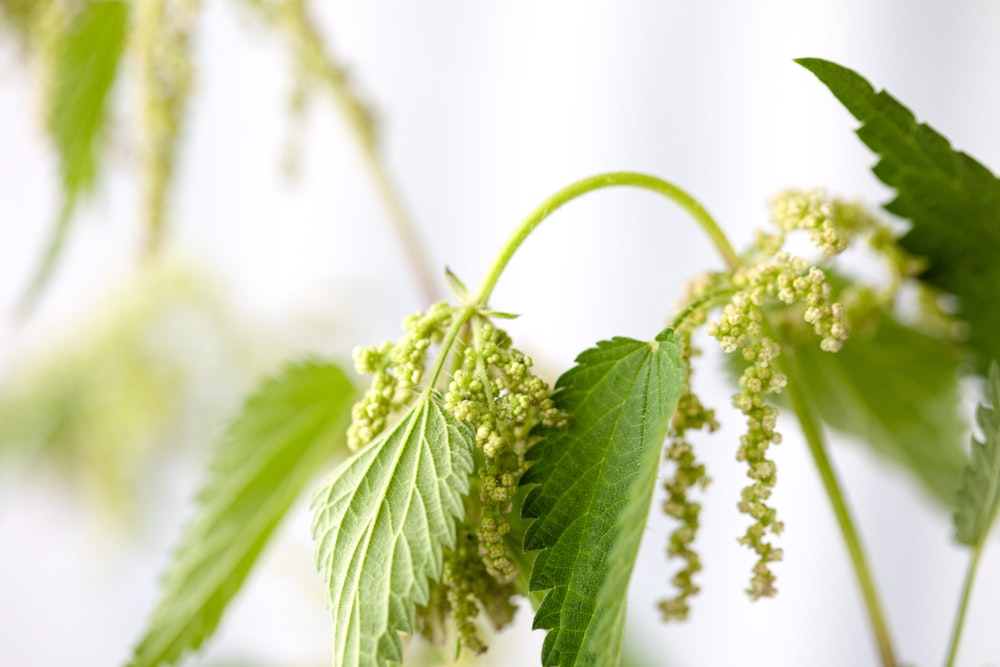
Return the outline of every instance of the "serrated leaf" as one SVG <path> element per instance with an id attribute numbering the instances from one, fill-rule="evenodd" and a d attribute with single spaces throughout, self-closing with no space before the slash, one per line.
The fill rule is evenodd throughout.
<path id="1" fill-rule="evenodd" d="M 952 345 L 927 336 L 885 315 L 871 334 L 855 333 L 836 354 L 821 351 L 814 336 L 785 348 L 785 354 L 793 354 L 800 371 L 800 379 L 823 421 L 832 428 L 855 437 L 881 455 L 905 468 L 938 500 L 951 507 L 960 472 L 967 460 L 962 443 L 965 426 L 961 417 L 961 399 L 958 386 L 960 356 Z"/>
<path id="2" fill-rule="evenodd" d="M 982 441 L 972 438 L 971 460 L 962 474 L 958 495 L 958 506 L 955 514 L 956 538 L 961 543 L 976 547 L 984 543 L 1000 509 L 1000 366 L 993 360 L 989 372 L 985 391 L 988 404 L 980 404 L 977 409 L 976 420 L 983 437 Z"/>
<path id="3" fill-rule="evenodd" d="M 668 330 L 651 343 L 622 338 L 602 342 L 578 356 L 577 365 L 559 379 L 554 399 L 558 407 L 571 415 L 567 428 L 548 431 L 528 453 L 534 462 L 521 483 L 534 485 L 524 503 L 523 516 L 537 519 L 528 527 L 524 542 L 525 551 L 539 550 L 530 576 L 530 591 L 549 590 L 537 611 L 533 627 L 549 630 L 543 645 L 542 660 L 545 666 L 592 665 L 602 667 L 617 665 L 621 659 L 628 584 L 643 533 L 660 462 L 662 445 L 685 382 L 678 339 Z"/>
<path id="4" fill-rule="evenodd" d="M 827 61 L 809 58 L 796 61 L 818 77 L 862 124 L 856 134 L 881 158 L 873 170 L 880 180 L 896 190 L 896 197 L 884 208 L 912 223 L 911 230 L 900 239 L 900 245 L 908 251 L 930 261 L 920 279 L 957 296 L 959 300 L 958 314 L 969 324 L 969 343 L 976 356 L 975 363 L 979 374 L 985 374 L 988 360 L 1000 357 L 1000 308 L 995 307 L 1000 298 L 1000 180 L 981 164 L 963 152 L 953 150 L 947 139 L 925 124 L 918 123 L 911 112 L 885 91 L 876 92 L 869 82 L 851 70 Z"/>
<path id="5" fill-rule="evenodd" d="M 337 469 L 314 497 L 313 535 L 316 542 L 317 563 L 327 587 L 334 626 L 334 666 L 339 667 L 376 667 L 402 662 L 402 644 L 399 633 L 413 633 L 416 605 L 428 601 L 428 580 L 440 577 L 442 566 L 442 548 L 454 546 L 457 519 L 464 515 L 462 497 L 468 490 L 468 477 L 473 469 L 473 436 L 470 427 L 444 411 L 437 393 L 424 395 L 393 429 L 384 433 Z"/>
<path id="6" fill-rule="evenodd" d="M 51 131 L 59 154 L 63 193 L 63 204 L 43 257 L 22 303 L 22 309 L 28 308 L 48 281 L 63 246 L 78 198 L 93 185 L 96 176 L 98 146 L 107 116 L 107 100 L 125 46 L 129 19 L 129 4 L 118 0 L 96 0 L 84 3 L 67 28 L 57 41 L 51 90 L 47 100 Z"/>
<path id="7" fill-rule="evenodd" d="M 337 366 L 316 362 L 307 362 L 289 366 L 280 376 L 266 380 L 248 401 L 226 433 L 199 496 L 200 511 L 187 530 L 164 581 L 162 596 L 148 625 L 147 632 L 135 650 L 131 667 L 144 667 L 174 663 L 188 651 L 199 648 L 214 631 L 226 607 L 241 586 L 281 519 L 312 477 L 332 457 L 343 437 L 354 391 L 350 382 Z"/>

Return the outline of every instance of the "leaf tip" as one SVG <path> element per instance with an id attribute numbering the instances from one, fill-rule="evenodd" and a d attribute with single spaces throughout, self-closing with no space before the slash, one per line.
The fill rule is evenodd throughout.
<path id="1" fill-rule="evenodd" d="M 656 336 L 654 340 L 660 342 L 670 340 L 675 340 L 676 336 L 675 332 L 673 328 L 668 326 L 661 331 Z"/>

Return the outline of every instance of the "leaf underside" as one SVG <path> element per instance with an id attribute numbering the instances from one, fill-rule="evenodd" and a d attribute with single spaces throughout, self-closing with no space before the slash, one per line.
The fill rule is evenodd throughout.
<path id="1" fill-rule="evenodd" d="M 912 254 L 928 259 L 928 265 L 920 280 L 958 296 L 958 314 L 969 326 L 969 344 L 974 354 L 977 372 L 984 375 L 990 359 L 1000 358 L 1000 308 L 995 307 L 1000 300 L 1000 180 L 981 164 L 963 152 L 953 150 L 946 139 L 926 124 L 918 123 L 911 112 L 885 91 L 876 92 L 869 82 L 851 70 L 824 60 L 808 58 L 796 61 L 818 77 L 862 124 L 857 133 L 864 143 L 881 158 L 872 170 L 882 182 L 896 190 L 896 198 L 884 206 L 886 210 L 910 221 L 913 227 L 900 240 L 900 245 Z"/>
<path id="2" fill-rule="evenodd" d="M 334 628 L 334 666 L 375 667 L 403 662 L 401 633 L 413 633 L 416 605 L 428 601 L 428 579 L 438 579 L 442 569 L 442 548 L 454 546 L 456 521 L 464 512 L 462 497 L 468 490 L 468 478 L 473 468 L 471 428 L 444 411 L 437 393 L 423 396 L 393 429 L 384 433 L 337 469 L 314 497 L 313 535 L 316 542 L 317 563 L 327 587 Z"/>
<path id="3" fill-rule="evenodd" d="M 959 475 L 968 460 L 962 442 L 965 432 L 958 384 L 960 357 L 951 345 L 923 334 L 884 315 L 873 333 L 853 335 L 836 355 L 821 351 L 813 338 L 796 343 L 785 351 L 795 355 L 801 378 L 822 420 L 834 429 L 852 436 L 910 472 L 937 499 L 951 508 Z"/>
<path id="4" fill-rule="evenodd" d="M 354 389 L 344 373 L 336 366 L 314 361 L 291 365 L 278 377 L 266 380 L 249 400 L 225 434 L 198 498 L 200 507 L 197 516 L 187 530 L 163 582 L 163 592 L 145 634 L 135 650 L 131 667 L 144 667 L 174 663 L 187 652 L 198 648 L 213 634 L 226 607 L 241 586 L 278 524 L 306 485 L 338 449 L 349 416 Z"/>
<path id="5" fill-rule="evenodd" d="M 98 0 L 85 3 L 58 41 L 51 88 L 48 98 L 50 127 L 59 156 L 63 193 L 63 202 L 55 228 L 50 237 L 44 254 L 21 304 L 22 311 L 28 309 L 44 288 L 51 275 L 63 247 L 78 198 L 93 186 L 97 172 L 99 144 L 107 116 L 107 101 L 125 45 L 128 30 L 129 4 L 118 0 Z"/>
<path id="6" fill-rule="evenodd" d="M 971 457 L 968 467 L 963 471 L 958 496 L 958 504 L 955 516 L 956 538 L 961 543 L 976 547 L 984 543 L 1000 509 L 1000 367 L 994 360 L 989 371 L 986 389 L 986 403 L 978 405 L 976 420 L 983 436 L 982 442 L 973 437 Z"/>
<path id="7" fill-rule="evenodd" d="M 679 344 L 673 334 L 665 331 L 653 343 L 621 338 L 603 342 L 579 355 L 576 366 L 559 379 L 554 397 L 558 407 L 571 415 L 568 427 L 544 432 L 542 440 L 528 451 L 534 462 L 521 484 L 534 485 L 524 503 L 523 517 L 536 519 L 526 530 L 524 550 L 539 550 L 530 577 L 530 591 L 548 591 L 535 616 L 534 627 L 549 630 L 543 645 L 542 660 L 545 666 L 593 665 L 603 667 L 620 664 L 623 639 L 627 588 L 645 526 L 660 463 L 662 445 L 684 384 Z"/>

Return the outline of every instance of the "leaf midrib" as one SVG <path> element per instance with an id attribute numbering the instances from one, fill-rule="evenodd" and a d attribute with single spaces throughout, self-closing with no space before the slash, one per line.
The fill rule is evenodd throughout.
<path id="1" fill-rule="evenodd" d="M 580 404 L 599 390 L 598 386 L 617 364 L 630 362 L 630 357 L 636 354 L 649 354 L 651 348 L 644 346 L 637 347 L 624 356 L 603 361 L 594 370 L 603 366 L 609 367 L 600 374 L 601 381 L 591 383 L 589 388 L 579 392 L 581 396 Z M 608 478 L 608 467 L 610 457 L 606 456 L 598 463 L 597 478 L 586 496 L 587 511 L 580 514 L 580 520 L 586 521 L 594 509 L 598 492 L 602 487 L 601 483 Z M 625 410 L 620 408 L 628 402 L 622 399 L 594 417 L 588 429 L 580 433 L 580 439 L 593 432 L 612 411 L 618 409 L 618 414 L 613 421 L 612 433 L 616 432 Z M 597 614 L 596 604 L 588 614 L 587 626 L 582 634 L 584 640 L 588 638 Z M 634 386 L 636 379 L 643 371 L 649 361 L 639 361 L 628 384 L 629 387 Z M 575 582 L 579 579 L 580 573 L 578 568 L 574 568 L 571 572 L 569 580 L 563 586 L 568 590 L 572 590 Z M 560 534 L 558 539 L 546 548 L 551 548 L 563 539 L 572 523 Z M 584 481 L 585 476 L 581 475 L 569 489 L 575 488 Z M 580 542 L 573 551 L 576 556 L 580 553 L 584 545 Z M 561 605 L 559 617 L 562 622 L 565 604 Z M 561 622 L 560 625 L 552 629 L 561 632 L 564 628 Z M 581 650 L 585 641 L 580 641 Z M 608 438 L 609 442 L 613 442 L 615 438 Z M 625 391 L 621 395 L 628 395 Z"/>

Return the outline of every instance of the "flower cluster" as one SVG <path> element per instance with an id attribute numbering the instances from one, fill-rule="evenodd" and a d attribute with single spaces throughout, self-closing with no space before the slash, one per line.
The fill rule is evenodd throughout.
<path id="1" fill-rule="evenodd" d="M 777 409 L 766 402 L 766 395 L 778 393 L 785 387 L 786 377 L 774 368 L 773 360 L 779 355 L 779 345 L 764 334 L 764 305 L 776 302 L 787 305 L 800 304 L 805 307 L 801 317 L 821 339 L 821 349 L 831 352 L 838 351 L 848 334 L 843 306 L 830 300 L 831 288 L 823 271 L 804 260 L 780 250 L 771 257 L 737 270 L 732 276 L 732 285 L 738 289 L 724 309 L 718 320 L 707 325 L 707 333 L 717 339 L 726 353 L 741 350 L 747 365 L 739 380 L 740 391 L 733 396 L 733 403 L 746 417 L 747 432 L 741 436 L 737 459 L 746 463 L 751 483 L 742 490 L 739 508 L 755 520 L 739 541 L 755 551 L 758 556 L 748 593 L 754 599 L 773 596 L 776 591 L 770 564 L 781 559 L 782 552 L 765 539 L 767 533 L 778 535 L 783 528 L 768 500 L 776 481 L 776 465 L 767 456 L 770 445 L 780 443 L 782 436 L 776 431 Z M 821 224 L 815 228 L 832 229 Z"/>
<path id="2" fill-rule="evenodd" d="M 516 577 L 517 571 L 504 542 L 504 537 L 511 529 L 507 516 L 519 481 L 526 469 L 525 452 L 531 443 L 531 431 L 538 424 L 550 427 L 561 427 L 567 417 L 554 407 L 547 384 L 531 372 L 532 359 L 510 346 L 510 338 L 502 331 L 478 319 L 473 322 L 473 343 L 464 350 L 461 367 L 454 372 L 445 399 L 445 407 L 458 418 L 470 422 L 475 430 L 475 446 L 483 453 L 484 463 L 479 469 L 481 515 L 478 533 L 480 554 L 488 572 L 499 582 L 510 582 Z"/>
<path id="3" fill-rule="evenodd" d="M 758 557 L 747 593 L 754 599 L 773 596 L 776 592 L 774 585 L 775 579 L 769 564 L 781 560 L 782 552 L 764 538 L 767 532 L 777 535 L 783 530 L 783 523 L 776 520 L 776 510 L 767 503 L 776 482 L 776 466 L 766 455 L 771 444 L 780 444 L 781 436 L 776 430 L 778 410 L 765 402 L 765 394 L 780 392 L 785 384 L 785 377 L 773 369 L 771 363 L 778 354 L 778 345 L 765 336 L 744 348 L 743 356 L 750 363 L 739 380 L 740 392 L 733 397 L 733 403 L 745 415 L 747 430 L 740 438 L 737 460 L 746 463 L 751 483 L 742 490 L 739 510 L 755 520 L 740 539 L 740 543 L 752 549 Z"/>
<path id="4" fill-rule="evenodd" d="M 136 3 L 135 41 L 139 57 L 142 78 L 145 182 L 144 196 L 151 234 L 147 242 L 154 246 L 159 243 L 165 221 L 168 190 L 174 175 L 185 110 L 193 86 L 194 70 L 192 43 L 201 9 L 201 0 L 142 0 Z"/>
<path id="5" fill-rule="evenodd" d="M 514 582 L 500 582 L 486 572 L 484 563 L 479 552 L 477 532 L 478 520 L 473 516 L 476 512 L 470 511 L 458 528 L 455 548 L 445 552 L 441 584 L 445 591 L 441 614 L 442 619 L 446 612 L 451 618 L 462 646 L 474 654 L 482 654 L 488 649 L 478 633 L 476 622 L 480 609 L 484 611 L 494 629 L 499 630 L 511 622 L 517 607 L 511 600 L 518 594 Z"/>
<path id="6" fill-rule="evenodd" d="M 678 593 L 673 598 L 661 601 L 658 606 L 665 621 L 685 620 L 689 612 L 688 598 L 701 590 L 693 581 L 693 576 L 702 570 L 700 556 L 691 547 L 698 532 L 701 504 L 689 499 L 689 491 L 696 486 L 703 490 L 711 480 L 706 474 L 705 466 L 697 461 L 691 444 L 685 435 L 688 431 L 706 429 L 711 432 L 718 428 L 714 410 L 706 409 L 691 389 L 690 382 L 691 365 L 689 360 L 698 352 L 691 346 L 690 333 L 681 333 L 684 365 L 688 373 L 685 390 L 680 399 L 672 421 L 666 458 L 674 464 L 673 476 L 663 483 L 668 496 L 662 507 L 666 514 L 681 523 L 671 534 L 667 552 L 669 558 L 680 558 L 685 563 L 671 581 Z"/>
<path id="7" fill-rule="evenodd" d="M 778 233 L 757 232 L 756 241 L 732 273 L 707 273 L 688 283 L 684 308 L 676 327 L 685 342 L 687 359 L 693 354 L 690 344 L 692 331 L 708 320 L 709 311 L 722 304 L 722 313 L 705 328 L 727 353 L 740 352 L 745 365 L 732 403 L 746 418 L 746 431 L 741 437 L 736 459 L 746 464 L 749 483 L 742 491 L 738 508 L 754 520 L 739 541 L 754 551 L 758 558 L 747 593 L 754 599 L 775 595 L 776 589 L 771 564 L 781 559 L 783 552 L 769 541 L 768 535 L 778 535 L 784 528 L 769 500 L 776 481 L 776 465 L 768 456 L 769 447 L 782 441 L 777 429 L 778 408 L 768 403 L 768 395 L 781 392 L 787 380 L 774 364 L 781 347 L 770 336 L 765 314 L 782 305 L 819 338 L 822 350 L 838 352 L 848 335 L 844 305 L 832 299 L 832 287 L 825 272 L 802 257 L 796 257 L 784 250 L 787 234 L 804 230 L 819 249 L 828 255 L 841 253 L 859 233 L 881 239 L 881 225 L 861 207 L 826 199 L 820 191 L 783 193 L 771 204 Z M 688 386 L 682 397 L 673 424 L 667 458 L 675 463 L 674 477 L 665 484 L 668 496 L 663 510 L 681 523 L 670 537 L 669 555 L 685 560 L 685 565 L 673 580 L 679 594 L 659 605 L 665 619 L 682 619 L 688 614 L 688 597 L 698 591 L 691 578 L 702 568 L 698 556 L 691 548 L 698 525 L 700 505 L 688 500 L 688 490 L 707 481 L 703 465 L 698 464 L 685 434 L 693 429 L 715 430 L 714 412 L 706 410 Z"/>
<path id="8" fill-rule="evenodd" d="M 832 289 L 823 271 L 799 257 L 794 257 L 781 250 L 771 258 L 735 272 L 731 283 L 739 290 L 725 307 L 719 321 L 709 324 L 708 334 L 718 339 L 724 351 L 731 352 L 746 347 L 747 343 L 761 337 L 763 314 L 761 308 L 768 301 L 778 301 L 786 305 L 802 304 L 806 306 L 803 316 L 804 321 L 812 326 L 814 333 L 822 338 L 821 349 L 832 352 L 838 351 L 848 334 L 843 306 L 830 300 Z"/>
<path id="9" fill-rule="evenodd" d="M 384 342 L 379 346 L 355 348 L 353 356 L 357 373 L 374 376 L 372 382 L 362 399 L 353 406 L 352 419 L 347 436 L 349 446 L 353 449 L 358 449 L 372 440 L 385 429 L 390 416 L 405 406 L 423 380 L 429 347 L 440 342 L 453 317 L 453 308 L 446 302 L 439 302 L 431 307 L 426 313 L 418 312 L 407 317 L 402 324 L 405 334 L 397 343 Z"/>
<path id="10" fill-rule="evenodd" d="M 472 426 L 479 468 L 470 482 L 470 494 L 465 500 L 465 515 L 458 527 L 455 547 L 444 550 L 442 579 L 433 583 L 428 602 L 419 612 L 418 630 L 433 641 L 444 640 L 446 620 L 450 615 L 462 645 L 475 654 L 486 649 L 475 628 L 481 608 L 498 629 L 512 619 L 517 567 L 507 545 L 511 525 L 508 519 L 520 479 L 527 467 L 524 453 L 533 442 L 532 430 L 539 425 L 556 428 L 563 426 L 568 418 L 554 406 L 549 385 L 532 373 L 533 359 L 513 347 L 506 333 L 494 327 L 484 313 L 465 311 L 442 302 L 406 318 L 403 323 L 404 335 L 398 342 L 354 349 L 356 371 L 373 376 L 371 386 L 353 409 L 348 435 L 349 446 L 356 449 L 374 440 L 423 387 L 430 347 L 443 342 L 449 329 L 468 321 L 458 339 L 466 346 L 450 358 L 453 370 L 444 399 L 444 409 Z M 449 355 L 448 349 L 437 354 Z"/>
<path id="11" fill-rule="evenodd" d="M 771 203 L 773 221 L 784 233 L 799 230 L 806 231 L 811 241 L 827 255 L 834 255 L 843 252 L 848 245 L 850 233 L 856 218 L 848 216 L 839 216 L 837 203 L 827 198 L 821 190 L 812 190 L 807 192 L 793 191 L 786 191 L 775 197 Z"/>

